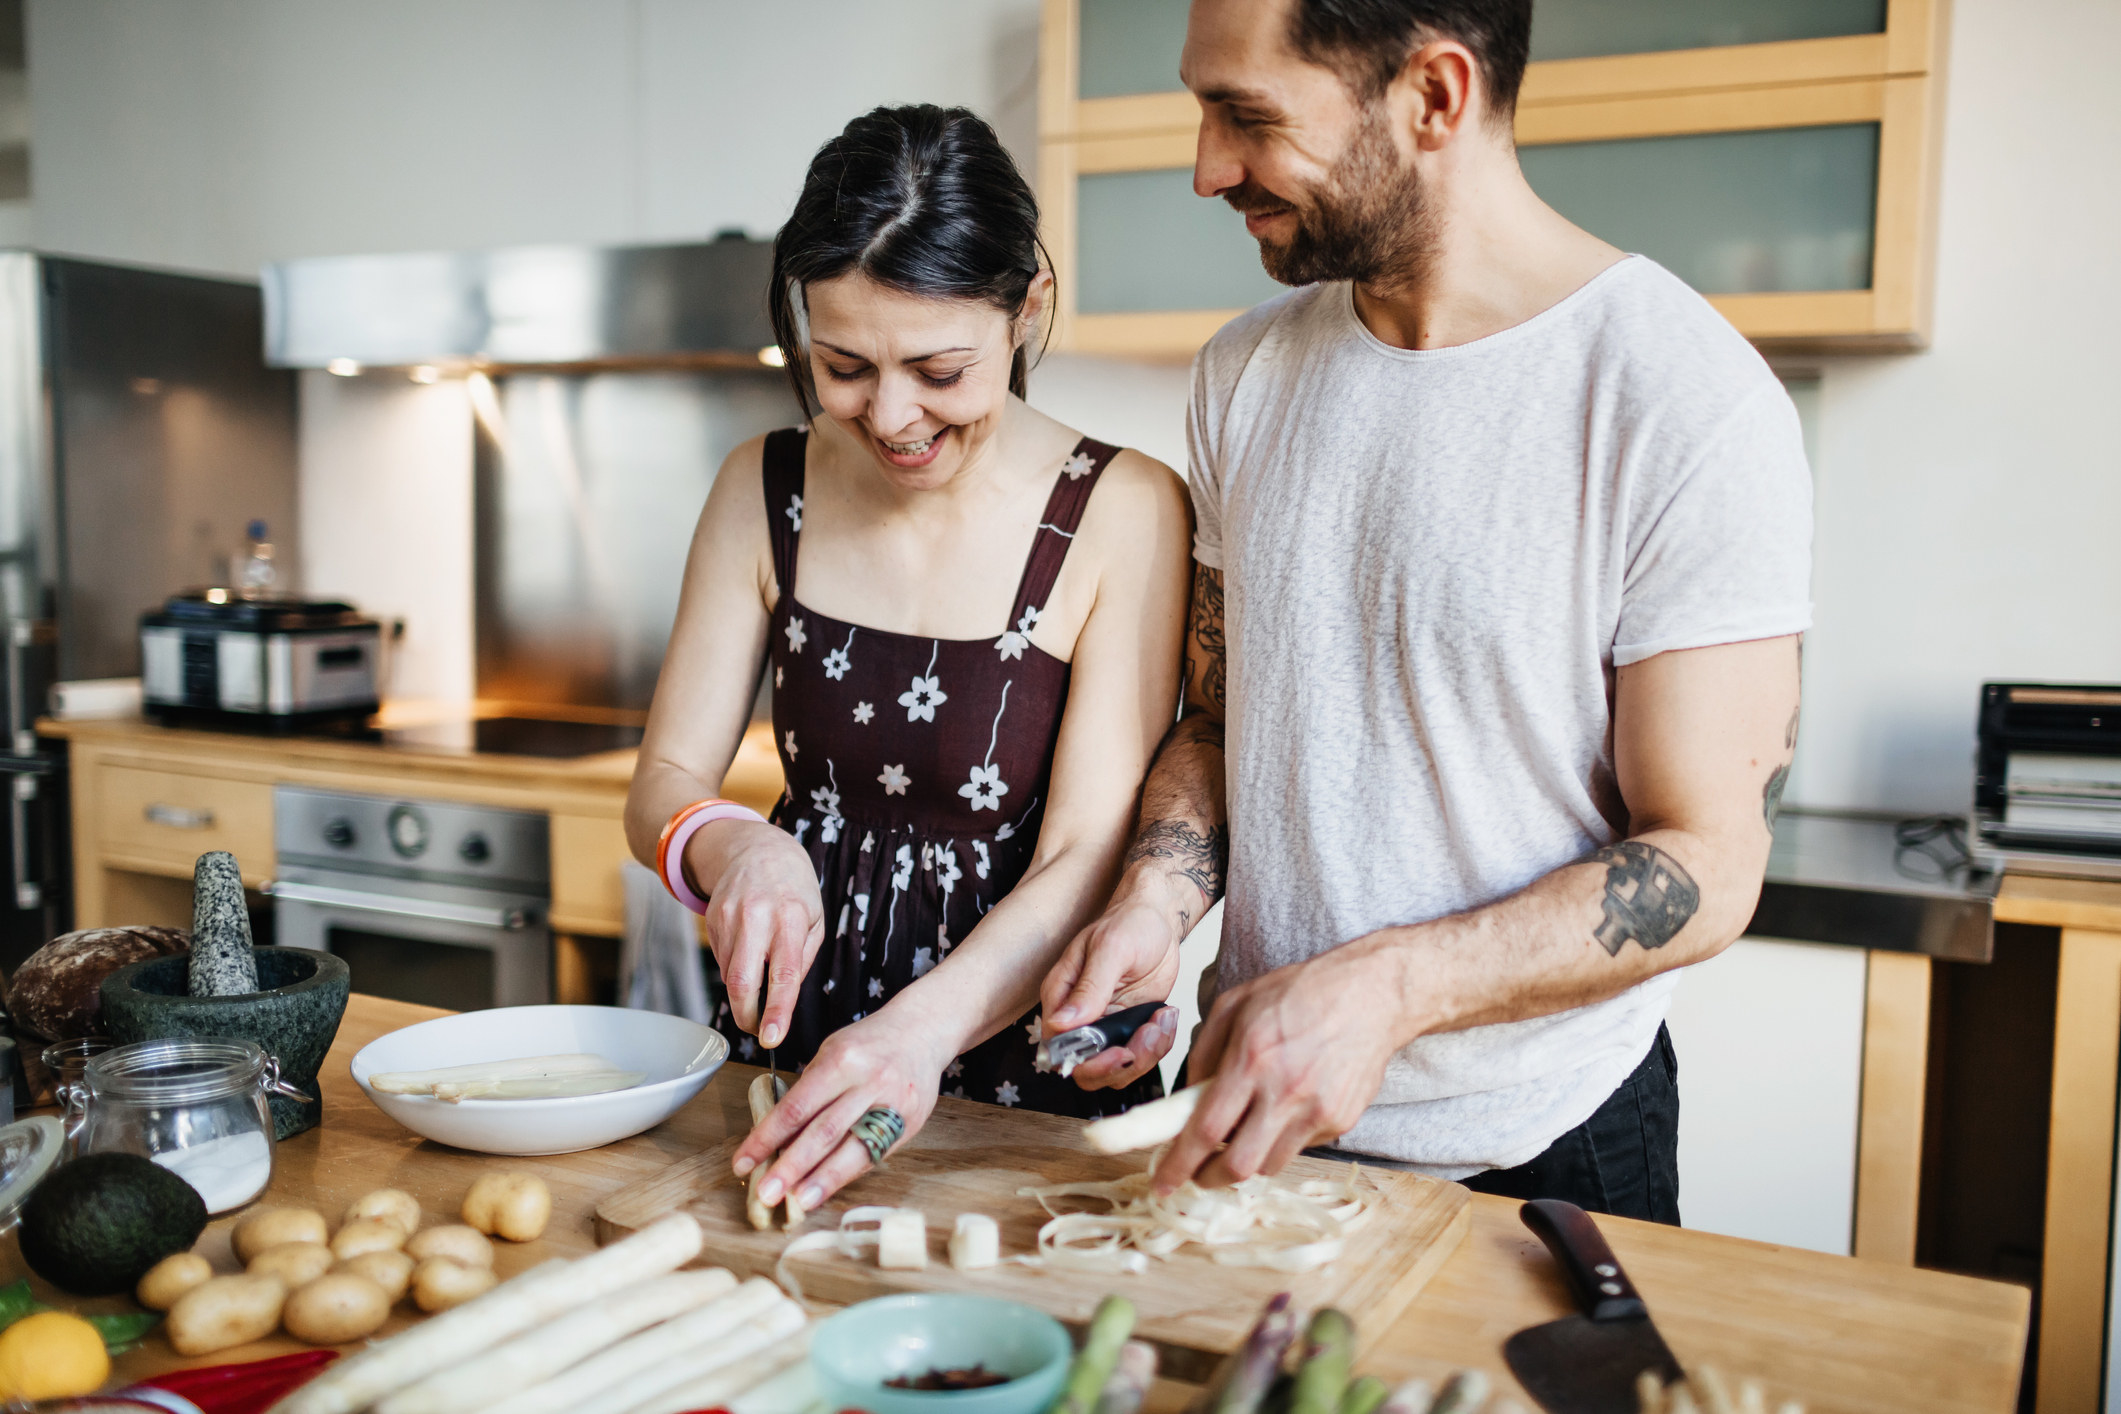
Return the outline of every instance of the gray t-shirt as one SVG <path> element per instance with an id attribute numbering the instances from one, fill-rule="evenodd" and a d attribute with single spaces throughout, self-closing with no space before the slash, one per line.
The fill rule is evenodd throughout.
<path id="1" fill-rule="evenodd" d="M 1410 352 L 1382 343 L 1359 323 L 1345 282 L 1296 289 L 1232 321 L 1198 355 L 1188 425 L 1198 561 L 1225 571 L 1231 863 L 1217 985 L 1224 989 L 1384 927 L 1424 921 L 1497 901 L 1626 833 L 1610 743 L 1614 669 L 1669 651 L 1797 633 L 1809 627 L 1810 486 L 1795 409 L 1765 362 L 1705 301 L 1653 261 L 1631 256 L 1526 323 L 1462 346 Z M 1337 1147 L 1400 1160 L 1447 1178 L 1524 1163 L 1592 1114 L 1647 1054 L 1677 979 L 1670 972 L 1603 1002 L 1546 1017 L 1423 1037 L 1393 1057 L 1377 1100 Z"/>

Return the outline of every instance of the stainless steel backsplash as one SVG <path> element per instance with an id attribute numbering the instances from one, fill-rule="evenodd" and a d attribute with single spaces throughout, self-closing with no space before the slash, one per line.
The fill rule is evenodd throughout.
<path id="1" fill-rule="evenodd" d="M 781 374 L 761 368 L 758 372 L 517 373 L 472 380 L 475 421 L 475 597 L 478 695 L 483 698 L 644 709 L 651 699 L 677 606 L 690 537 L 717 469 L 728 452 L 749 437 L 796 422 L 794 403 Z"/>

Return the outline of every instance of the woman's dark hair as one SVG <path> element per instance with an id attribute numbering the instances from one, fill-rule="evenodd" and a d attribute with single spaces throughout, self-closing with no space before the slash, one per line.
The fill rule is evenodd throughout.
<path id="1" fill-rule="evenodd" d="M 775 236 L 769 302 L 772 324 L 795 393 L 807 419 L 817 404 L 795 310 L 798 287 L 857 271 L 885 286 L 920 297 L 982 301 L 1015 318 L 1039 269 L 1050 267 L 1039 232 L 1036 197 L 990 126 L 965 108 L 913 105 L 877 108 L 853 120 L 814 156 L 793 212 Z M 1010 390 L 1025 396 L 1028 359 L 1020 347 L 1011 365 Z"/>

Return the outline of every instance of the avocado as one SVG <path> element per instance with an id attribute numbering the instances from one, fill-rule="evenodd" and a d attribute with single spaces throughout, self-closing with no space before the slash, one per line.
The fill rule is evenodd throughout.
<path id="1" fill-rule="evenodd" d="M 207 1207 L 198 1192 L 182 1178 L 143 1157 L 124 1153 L 92 1153 L 60 1165 L 38 1186 L 22 1209 L 19 1241 L 22 1256 L 32 1270 L 66 1292 L 89 1297 L 130 1291 L 149 1268 L 166 1256 L 191 1248 L 207 1224 Z"/>

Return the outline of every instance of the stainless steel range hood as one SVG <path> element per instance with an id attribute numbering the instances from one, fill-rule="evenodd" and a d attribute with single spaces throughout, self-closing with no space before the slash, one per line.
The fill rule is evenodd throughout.
<path id="1" fill-rule="evenodd" d="M 771 244 L 734 235 L 699 244 L 596 248 L 539 245 L 482 252 L 320 257 L 271 264 L 264 269 L 267 362 L 278 367 L 335 369 L 432 367 L 441 370 L 537 368 L 581 371 L 658 368 L 753 368 L 778 362 L 766 309 Z"/>

